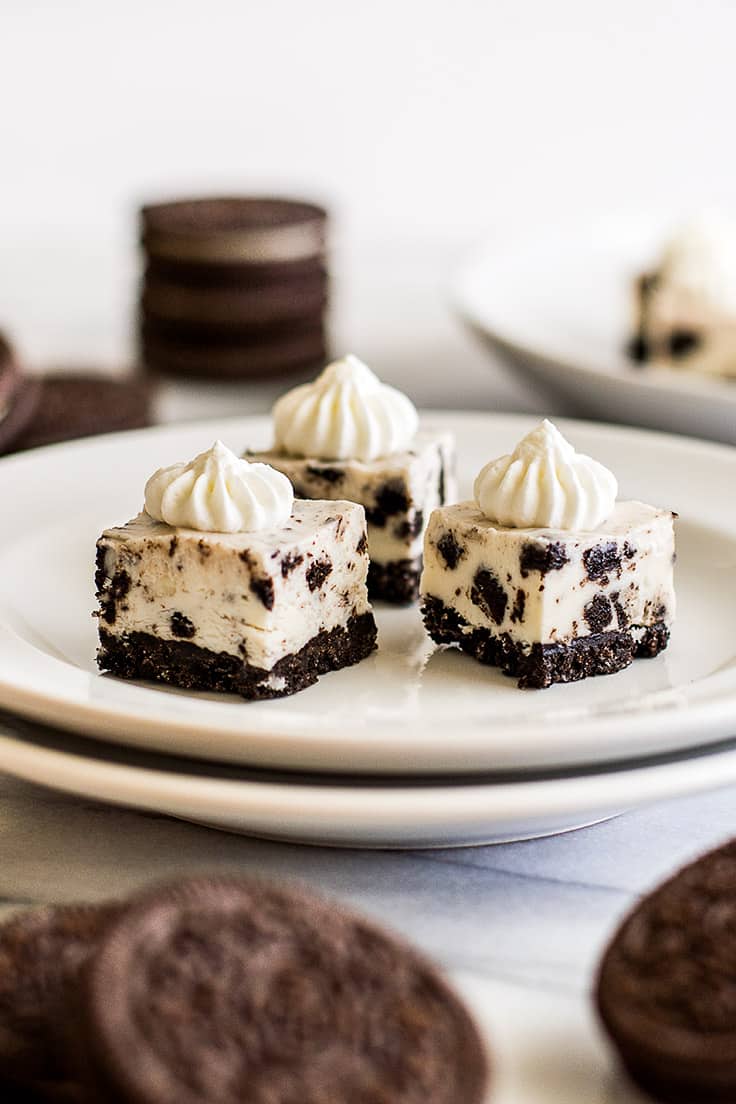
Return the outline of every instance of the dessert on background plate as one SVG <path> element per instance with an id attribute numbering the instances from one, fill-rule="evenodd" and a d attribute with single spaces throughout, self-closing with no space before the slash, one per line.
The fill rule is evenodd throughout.
<path id="1" fill-rule="evenodd" d="M 629 354 L 635 361 L 656 367 L 685 368 L 712 375 L 736 378 L 736 222 L 711 213 L 686 223 L 665 242 L 655 267 L 637 277 L 634 288 L 634 335 L 629 343 Z"/>
<path id="2" fill-rule="evenodd" d="M 269 466 L 240 459 L 219 441 L 188 464 L 176 464 L 156 472 L 145 486 L 145 510 L 122 527 L 107 529 L 98 540 L 96 580 L 100 645 L 97 662 L 102 669 L 124 678 L 149 679 L 188 689 L 226 691 L 251 699 L 282 697 L 311 685 L 321 674 L 359 662 L 375 648 L 376 628 L 366 589 L 368 564 L 364 510 L 352 501 L 296 501 L 288 478 Z"/>
<path id="3" fill-rule="evenodd" d="M 482 663 L 498 666 L 506 674 L 518 677 L 520 687 L 535 688 L 620 671 L 637 656 L 655 656 L 666 647 L 675 613 L 673 578 L 674 536 L 672 511 L 633 501 L 617 501 L 616 477 L 596 461 L 577 452 L 547 419 L 520 441 L 513 453 L 487 463 L 475 481 L 475 500 L 446 506 L 433 512 L 426 534 L 421 588 L 425 626 L 437 643 L 456 644 Z"/>
<path id="4" fill-rule="evenodd" d="M 354 354 L 329 364 L 313 382 L 294 388 L 279 399 L 273 408 L 274 448 L 264 452 L 245 452 L 248 459 L 268 463 L 289 477 L 297 495 L 307 499 L 347 499 L 361 504 L 366 512 L 370 566 L 368 580 L 370 597 L 400 604 L 412 602 L 418 595 L 424 533 L 431 510 L 454 497 L 454 440 L 451 434 L 419 429 L 418 413 L 408 396 L 385 384 Z"/>

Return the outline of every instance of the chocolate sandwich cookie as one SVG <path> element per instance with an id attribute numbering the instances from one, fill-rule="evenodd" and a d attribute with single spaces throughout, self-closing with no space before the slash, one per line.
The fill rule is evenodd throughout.
<path id="1" fill-rule="evenodd" d="M 83 374 L 52 374 L 41 379 L 38 403 L 33 417 L 25 430 L 14 442 L 14 449 L 21 450 L 97 434 L 145 427 L 152 424 L 150 383 L 139 379 L 119 379 Z"/>
<path id="2" fill-rule="evenodd" d="M 82 995 L 83 1029 L 88 1042 L 91 1084 L 100 1097 L 128 1104 L 335 1104 L 348 1101 L 363 1104 L 480 1104 L 487 1080 L 487 1060 L 476 1027 L 459 999 L 427 960 L 369 923 L 306 893 L 241 879 L 197 878 L 141 896 L 110 928 L 85 977 Z"/>
<path id="3" fill-rule="evenodd" d="M 6 405 L 13 391 L 20 372 L 14 350 L 10 343 L 0 331 L 0 409 Z"/>
<path id="4" fill-rule="evenodd" d="M 13 385 L 9 392 L 4 405 L 0 404 L 0 454 L 12 451 L 18 447 L 18 441 L 28 429 L 38 411 L 41 391 L 41 387 L 38 378 L 25 375 L 13 369 Z"/>
<path id="5" fill-rule="evenodd" d="M 320 317 L 327 304 L 327 280 L 323 273 L 306 279 L 291 279 L 280 284 L 231 287 L 191 287 L 150 277 L 145 281 L 141 296 L 142 311 L 147 321 L 158 320 L 168 323 L 181 334 L 189 330 L 205 334 L 209 332 L 257 331 L 296 320 Z"/>
<path id="6" fill-rule="evenodd" d="M 300 261 L 322 255 L 325 248 L 326 210 L 314 204 L 287 199 L 260 197 L 214 197 L 170 202 L 145 206 L 141 212 L 142 243 L 148 256 L 177 261 L 210 264 L 275 264 Z"/>
<path id="7" fill-rule="evenodd" d="M 321 366 L 327 357 L 325 333 L 321 324 L 306 328 L 295 326 L 263 336 L 235 339 L 226 343 L 176 340 L 152 329 L 147 323 L 143 329 L 141 346 L 142 356 L 146 367 L 161 374 L 201 378 L 235 378 L 264 376 Z"/>
<path id="8" fill-rule="evenodd" d="M 11 343 L 0 332 L 0 454 L 11 450 L 15 442 L 31 420 L 37 405 L 39 396 L 39 387 L 36 379 L 23 373 Z"/>
<path id="9" fill-rule="evenodd" d="M 85 1099 L 69 1058 L 67 1040 L 70 1012 L 80 972 L 95 948 L 102 932 L 118 910 L 116 905 L 90 906 L 79 905 L 43 908 L 23 913 L 0 927 L 0 1099 L 10 1100 L 15 1092 L 18 1099 L 72 1101 Z"/>
<path id="10" fill-rule="evenodd" d="M 251 263 L 209 263 L 179 260 L 147 255 L 144 275 L 146 279 L 175 283 L 180 286 L 195 288 L 262 287 L 277 286 L 295 280 L 323 279 L 327 271 L 326 256 L 321 252 L 313 256 L 294 261 Z"/>
<path id="11" fill-rule="evenodd" d="M 595 989 L 598 1011 L 632 1079 L 657 1099 L 678 1104 L 736 1101 L 736 840 L 691 863 L 647 897 L 627 916 L 605 953 Z"/>

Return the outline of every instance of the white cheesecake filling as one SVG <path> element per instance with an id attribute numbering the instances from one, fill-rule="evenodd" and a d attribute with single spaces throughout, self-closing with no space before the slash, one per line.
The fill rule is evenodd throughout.
<path id="1" fill-rule="evenodd" d="M 281 659 L 298 651 L 319 632 L 346 624 L 350 617 L 370 611 L 366 586 L 368 559 L 364 546 L 364 511 L 351 501 L 321 502 L 296 501 L 292 517 L 284 525 L 259 532 L 223 534 L 171 527 L 142 513 L 123 527 L 107 529 L 99 540 L 106 579 L 101 592 L 101 628 L 115 636 L 138 631 L 166 640 L 186 640 L 197 647 L 236 656 L 251 665 L 268 671 Z M 105 618 L 106 601 L 114 591 L 120 596 L 114 602 L 115 617 L 111 624 Z"/>
<path id="2" fill-rule="evenodd" d="M 370 462 L 354 460 L 325 460 L 291 457 L 279 452 L 245 453 L 248 459 L 269 464 L 286 475 L 294 485 L 297 495 L 317 499 L 348 499 L 366 507 L 370 559 L 379 565 L 404 560 L 417 560 L 422 556 L 424 534 L 431 511 L 441 504 L 440 493 L 442 488 L 445 502 L 456 496 L 454 439 L 451 434 L 420 431 L 407 451 Z"/>
<path id="3" fill-rule="evenodd" d="M 618 502 L 609 518 L 598 529 L 584 533 L 549 529 L 514 529 L 490 522 L 472 501 L 434 510 L 425 539 L 421 596 L 437 598 L 460 615 L 471 627 L 482 627 L 521 643 L 564 644 L 591 633 L 651 625 L 661 620 L 670 625 L 676 613 L 673 581 L 674 537 L 672 513 L 636 501 Z"/>

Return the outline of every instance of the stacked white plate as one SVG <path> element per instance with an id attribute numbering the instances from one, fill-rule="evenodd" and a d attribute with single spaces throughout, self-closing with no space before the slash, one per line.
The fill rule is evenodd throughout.
<path id="1" fill-rule="evenodd" d="M 618 675 L 532 693 L 453 650 L 437 649 L 424 633 L 418 609 L 378 608 L 379 648 L 372 658 L 288 699 L 259 703 L 124 682 L 100 675 L 95 666 L 93 547 L 102 527 L 124 521 L 140 508 L 143 484 L 154 468 L 201 452 L 218 436 L 235 449 L 268 444 L 268 420 L 243 418 L 135 432 L 57 446 L 0 461 L 3 538 L 0 549 L 0 709 L 0 763 L 10 773 L 63 791 L 276 838 L 356 846 L 440 846 L 521 838 L 568 829 L 658 799 L 736 780 L 736 518 L 728 500 L 736 479 L 736 449 L 638 431 L 572 422 L 559 423 L 578 449 L 592 454 L 616 472 L 623 495 L 678 509 L 678 619 L 669 649 L 655 660 L 639 661 Z M 488 458 L 509 450 L 532 423 L 528 417 L 431 413 L 424 421 L 458 434 L 461 493 L 468 496 L 473 475 Z"/>

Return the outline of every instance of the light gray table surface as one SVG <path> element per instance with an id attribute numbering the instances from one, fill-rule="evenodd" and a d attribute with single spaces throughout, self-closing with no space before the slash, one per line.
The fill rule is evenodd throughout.
<path id="1" fill-rule="evenodd" d="M 736 789 L 667 802 L 565 835 L 535 841 L 472 849 L 411 852 L 337 851 L 258 841 L 159 817 L 68 798 L 0 776 L 0 897 L 5 911 L 38 902 L 99 898 L 121 894 L 150 880 L 190 870 L 222 867 L 303 882 L 369 913 L 415 942 L 447 969 L 479 1019 L 494 1057 L 493 1103 L 498 1104 L 626 1104 L 640 1098 L 616 1071 L 613 1055 L 598 1030 L 588 997 L 595 964 L 617 921 L 638 896 L 683 861 L 736 832 Z M 411 391 L 418 404 L 564 414 L 494 363 L 447 321 L 437 331 L 431 371 L 423 371 L 421 357 L 393 358 L 389 379 Z M 260 385 L 246 389 L 166 386 L 159 397 L 159 416 L 166 421 L 233 413 L 233 401 L 243 413 L 267 411 L 277 388 Z M 452 385 L 458 363 L 462 365 L 458 386 Z"/>

